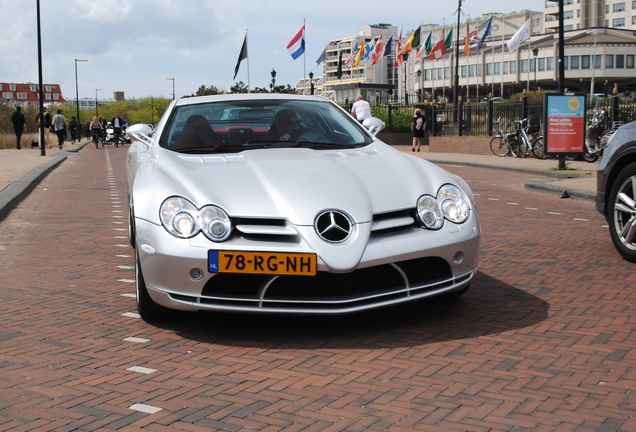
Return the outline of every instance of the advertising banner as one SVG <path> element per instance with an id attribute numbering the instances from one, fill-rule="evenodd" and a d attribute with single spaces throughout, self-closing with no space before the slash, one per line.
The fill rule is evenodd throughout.
<path id="1" fill-rule="evenodd" d="M 546 93 L 544 96 L 544 136 L 545 154 L 583 154 L 584 148 L 586 131 L 585 126 L 585 118 L 586 96 L 583 94 L 570 94 Z"/>

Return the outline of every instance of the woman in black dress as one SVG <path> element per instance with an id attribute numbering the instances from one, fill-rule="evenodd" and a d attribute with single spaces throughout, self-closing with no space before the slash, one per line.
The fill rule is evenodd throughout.
<path id="1" fill-rule="evenodd" d="M 425 131 L 426 125 L 426 118 L 422 114 L 421 109 L 417 108 L 414 113 L 414 116 L 412 121 L 411 128 L 413 136 L 413 142 L 412 151 L 415 152 L 417 147 L 417 152 L 420 152 L 420 150 Z"/>

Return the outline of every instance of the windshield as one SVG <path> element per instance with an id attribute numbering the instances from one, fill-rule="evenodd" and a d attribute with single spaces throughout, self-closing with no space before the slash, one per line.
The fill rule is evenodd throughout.
<path id="1" fill-rule="evenodd" d="M 160 141 L 161 147 L 185 153 L 205 153 L 234 152 L 258 148 L 303 147 L 318 149 L 346 148 L 368 145 L 372 140 L 364 131 L 358 122 L 329 101 L 244 99 L 240 100 L 213 102 L 179 106 L 175 108 L 162 134 Z"/>

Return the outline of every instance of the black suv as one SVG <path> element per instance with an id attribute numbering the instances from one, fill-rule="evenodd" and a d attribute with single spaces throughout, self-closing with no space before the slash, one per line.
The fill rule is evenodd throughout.
<path id="1" fill-rule="evenodd" d="M 603 214 L 608 223 L 612 240 L 619 253 L 628 261 L 636 262 L 636 122 L 633 122 L 620 126 L 610 139 L 604 151 L 603 158 L 598 167 L 597 178 L 596 209 Z"/>

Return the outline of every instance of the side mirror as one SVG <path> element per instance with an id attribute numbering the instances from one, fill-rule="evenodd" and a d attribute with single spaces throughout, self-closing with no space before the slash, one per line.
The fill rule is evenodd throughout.
<path id="1" fill-rule="evenodd" d="M 135 124 L 127 128 L 126 132 L 131 139 L 131 141 L 138 141 L 149 146 L 153 145 L 150 136 L 152 133 L 152 129 L 149 125 L 145 124 Z"/>

